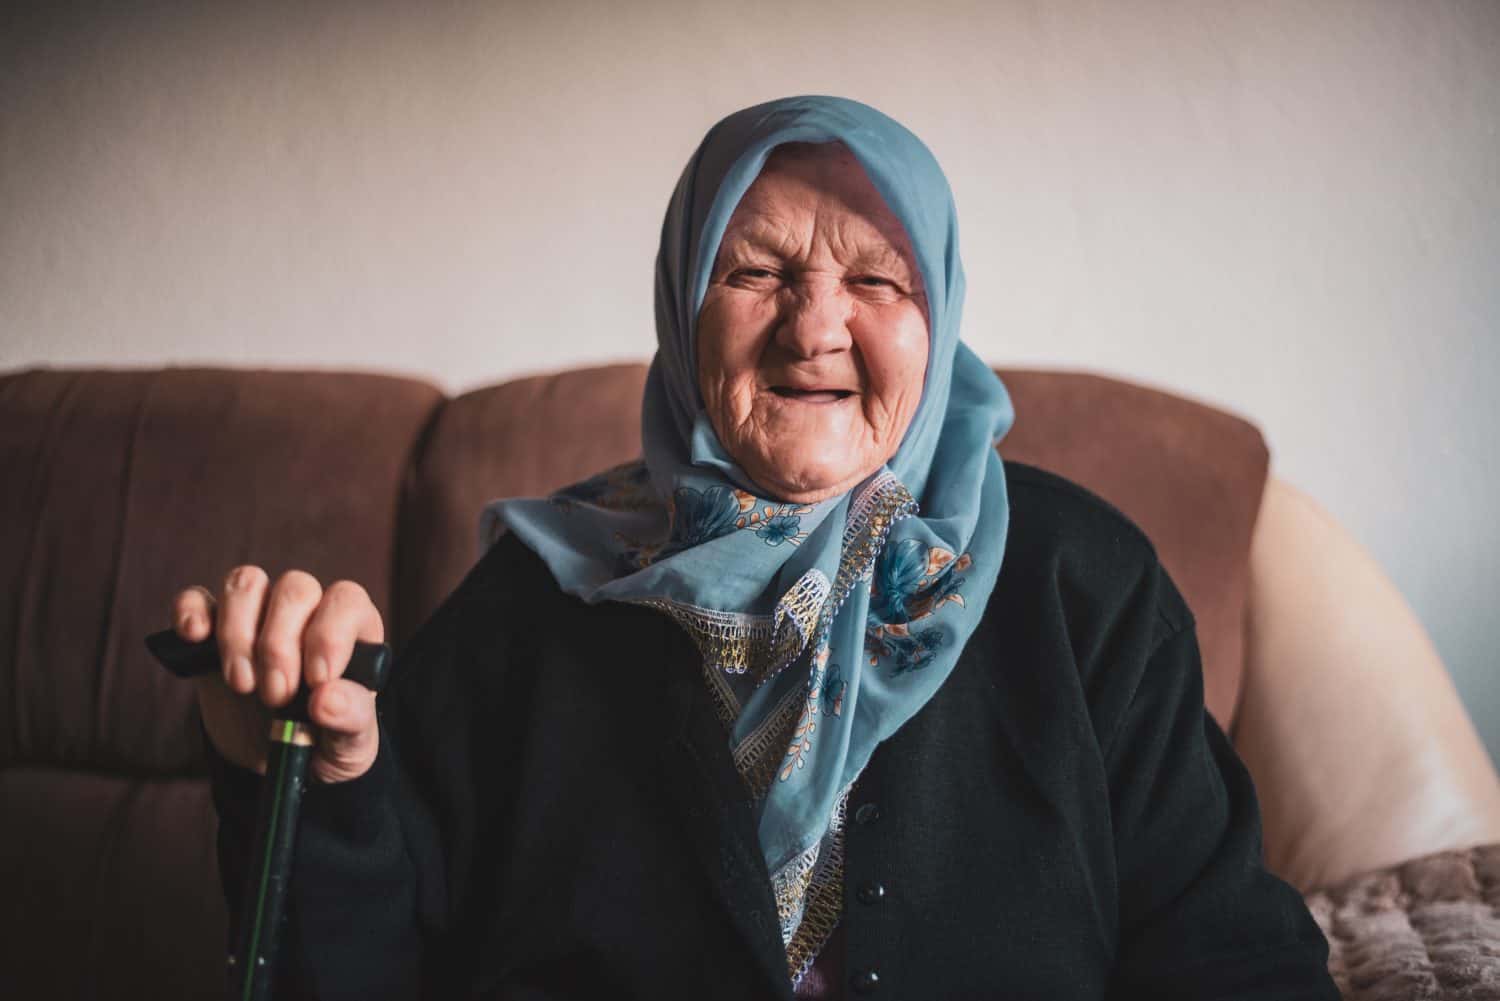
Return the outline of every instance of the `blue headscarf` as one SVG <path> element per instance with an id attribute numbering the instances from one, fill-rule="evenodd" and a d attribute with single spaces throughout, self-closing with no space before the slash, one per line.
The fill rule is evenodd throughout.
<path id="1" fill-rule="evenodd" d="M 676 184 L 664 221 L 657 263 L 655 297 L 658 350 L 648 376 L 642 415 L 644 459 L 607 471 L 541 500 L 503 500 L 487 505 L 480 524 L 482 548 L 508 528 L 546 561 L 562 588 L 588 602 L 625 601 L 657 607 L 687 630 L 704 656 L 704 674 L 729 733 L 734 760 L 757 802 L 760 842 L 773 883 L 791 977 L 800 980 L 842 913 L 843 813 L 849 790 L 879 744 L 915 714 L 945 680 L 984 609 L 999 572 L 1009 518 L 1004 473 L 993 447 L 1014 419 L 1009 397 L 992 371 L 958 340 L 965 285 L 952 195 L 936 159 L 912 133 L 874 108 L 846 99 L 811 96 L 773 101 L 734 113 L 711 128 Z M 773 149 L 783 144 L 840 142 L 851 151 L 908 235 L 927 295 L 930 348 L 923 396 L 896 455 L 846 495 L 806 506 L 763 495 L 720 443 L 705 412 L 696 379 L 696 323 L 726 225 Z"/>

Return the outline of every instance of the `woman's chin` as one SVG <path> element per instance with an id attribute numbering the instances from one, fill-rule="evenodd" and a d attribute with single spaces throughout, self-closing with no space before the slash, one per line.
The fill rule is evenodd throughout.
<path id="1" fill-rule="evenodd" d="M 845 493 L 876 470 L 878 465 L 869 469 L 856 468 L 848 462 L 846 457 L 844 462 L 818 463 L 800 463 L 790 462 L 757 464 L 758 468 L 745 468 L 747 472 L 769 497 L 788 503 L 813 504 Z"/>

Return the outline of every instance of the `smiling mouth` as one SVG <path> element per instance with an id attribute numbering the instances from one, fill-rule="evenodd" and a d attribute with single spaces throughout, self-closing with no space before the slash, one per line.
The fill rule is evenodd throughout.
<path id="1" fill-rule="evenodd" d="M 801 389 L 785 386 L 771 386 L 771 391 L 780 397 L 786 399 L 810 403 L 832 403 L 841 401 L 853 395 L 853 391 L 838 389 Z"/>

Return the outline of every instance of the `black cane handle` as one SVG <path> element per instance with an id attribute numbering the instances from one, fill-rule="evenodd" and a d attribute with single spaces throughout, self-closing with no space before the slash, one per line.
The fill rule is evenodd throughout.
<path id="1" fill-rule="evenodd" d="M 220 673 L 222 668 L 217 642 L 212 634 L 202 641 L 191 642 L 183 638 L 174 630 L 168 629 L 146 636 L 146 647 L 168 671 L 181 678 Z M 389 677 L 393 658 L 390 644 L 356 641 L 350 660 L 342 676 L 378 693 L 383 689 Z M 276 718 L 308 723 L 307 704 L 310 690 L 304 682 L 293 700 L 286 706 L 275 711 Z"/>

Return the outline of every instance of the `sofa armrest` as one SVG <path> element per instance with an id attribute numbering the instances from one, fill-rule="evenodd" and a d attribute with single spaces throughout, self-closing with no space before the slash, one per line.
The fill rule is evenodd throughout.
<path id="1" fill-rule="evenodd" d="M 1263 816 L 1267 864 L 1285 879 L 1305 890 L 1438 851 L 1500 840 L 1500 781 L 1424 628 L 1370 555 L 1314 501 L 1274 477 L 1268 481 L 1251 547 L 1245 683 L 1234 732 L 1236 746 L 1256 781 Z"/>

